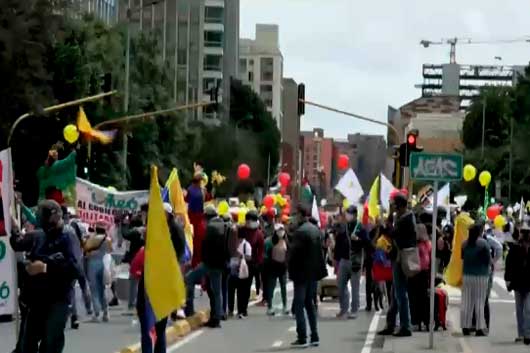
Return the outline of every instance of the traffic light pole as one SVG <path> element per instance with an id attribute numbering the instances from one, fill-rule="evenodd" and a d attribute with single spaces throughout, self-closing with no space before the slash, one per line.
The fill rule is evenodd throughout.
<path id="1" fill-rule="evenodd" d="M 385 126 L 391 130 L 397 138 L 398 143 L 401 143 L 401 137 L 395 127 L 390 124 L 374 119 L 366 117 L 356 114 L 337 109 L 327 106 L 313 102 L 301 99 L 299 99 L 300 102 L 306 104 L 313 106 L 330 111 L 348 116 L 353 118 L 370 122 L 376 124 L 380 125 Z"/>

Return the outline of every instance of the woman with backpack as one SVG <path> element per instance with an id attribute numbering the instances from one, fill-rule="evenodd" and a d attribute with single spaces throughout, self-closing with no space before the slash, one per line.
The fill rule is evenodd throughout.
<path id="1" fill-rule="evenodd" d="M 276 224 L 274 228 L 274 234 L 265 241 L 265 265 L 267 268 L 268 278 L 269 282 L 267 286 L 268 291 L 267 296 L 268 309 L 267 314 L 271 316 L 276 315 L 273 306 L 273 298 L 277 280 L 279 280 L 283 309 L 282 311 L 284 315 L 288 315 L 289 311 L 287 308 L 287 293 L 286 289 L 287 275 L 287 265 L 286 261 L 287 247 L 287 242 L 285 238 L 286 231 L 283 224 Z"/>
<path id="2" fill-rule="evenodd" d="M 248 316 L 247 309 L 250 296 L 250 290 L 252 278 L 249 275 L 249 270 L 247 262 L 252 260 L 252 248 L 249 242 L 245 238 L 245 234 L 238 230 L 238 242 L 236 255 L 231 257 L 229 264 L 230 269 L 230 273 L 228 281 L 228 316 L 232 317 L 234 312 L 235 300 L 235 294 L 237 290 L 237 300 L 238 318 L 243 319 Z"/>

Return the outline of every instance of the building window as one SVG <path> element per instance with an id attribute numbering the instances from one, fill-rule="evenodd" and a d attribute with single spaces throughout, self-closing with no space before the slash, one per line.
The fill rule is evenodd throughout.
<path id="1" fill-rule="evenodd" d="M 253 71 L 249 71 L 248 74 L 248 80 L 249 82 L 253 82 L 254 78 L 254 73 Z"/>
<path id="2" fill-rule="evenodd" d="M 273 103 L 272 99 L 265 99 L 263 100 L 265 105 L 269 108 L 272 108 L 273 104 Z"/>
<path id="3" fill-rule="evenodd" d="M 264 81 L 273 81 L 274 77 L 274 59 L 270 57 L 263 57 L 265 58 L 261 58 L 260 62 L 261 68 L 261 80 Z"/>
<path id="4" fill-rule="evenodd" d="M 218 81 L 214 78 L 204 78 L 203 81 L 203 90 L 205 93 L 209 93 L 210 90 L 216 86 L 217 82 Z"/>
<path id="5" fill-rule="evenodd" d="M 220 7 L 216 7 L 208 6 L 206 7 L 205 8 L 205 22 L 208 23 L 223 23 L 224 21 L 224 8 Z"/>
<path id="6" fill-rule="evenodd" d="M 246 73 L 247 71 L 247 59 L 243 59 L 245 58 L 241 59 L 240 59 L 239 63 L 240 69 L 239 67 L 240 72 Z"/>
<path id="7" fill-rule="evenodd" d="M 204 39 L 205 47 L 222 47 L 223 45 L 223 32 L 217 31 L 205 31 L 204 34 Z"/>
<path id="8" fill-rule="evenodd" d="M 260 92 L 261 94 L 266 93 L 272 93 L 273 88 L 272 85 L 261 85 L 260 88 Z"/>
<path id="9" fill-rule="evenodd" d="M 253 66 L 254 65 L 254 61 L 255 60 L 251 59 L 249 61 L 249 66 Z"/>
<path id="10" fill-rule="evenodd" d="M 205 55 L 204 58 L 204 70 L 207 71 L 222 71 L 222 56 L 220 55 Z"/>

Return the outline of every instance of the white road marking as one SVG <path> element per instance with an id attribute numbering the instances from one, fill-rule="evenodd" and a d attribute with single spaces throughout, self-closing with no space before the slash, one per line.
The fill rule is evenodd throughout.
<path id="1" fill-rule="evenodd" d="M 459 318 L 457 318 L 457 311 L 455 310 L 448 310 L 448 315 L 450 319 L 452 324 L 450 329 L 454 332 L 461 332 Z M 464 337 L 459 337 L 459 339 L 458 340 L 462 348 L 462 352 L 465 353 L 472 353 L 472 350 L 470 346 Z"/>
<path id="2" fill-rule="evenodd" d="M 279 341 L 275 341 L 272 345 L 271 347 L 273 348 L 277 348 L 281 347 L 283 342 L 280 339 Z"/>
<path id="3" fill-rule="evenodd" d="M 499 298 L 499 297 L 498 293 L 494 290 L 492 289 L 490 293 L 490 298 L 495 298 L 493 299 Z"/>
<path id="4" fill-rule="evenodd" d="M 503 278 L 496 276 L 493 277 L 494 282 L 505 290 L 512 296 L 514 296 L 514 291 L 508 292 L 507 288 L 506 283 Z"/>
<path id="5" fill-rule="evenodd" d="M 288 332 L 295 332 L 296 330 L 296 326 L 292 326 L 288 328 Z"/>
<path id="6" fill-rule="evenodd" d="M 204 333 L 204 330 L 199 330 L 192 333 L 181 340 L 172 345 L 167 348 L 167 352 L 170 353 L 175 351 L 179 349 L 179 348 L 192 341 Z"/>
<path id="7" fill-rule="evenodd" d="M 370 353 L 376 336 L 376 332 L 378 327 L 378 323 L 381 316 L 381 314 L 379 313 L 375 313 L 370 324 L 366 338 L 364 345 L 361 351 L 361 353 Z"/>

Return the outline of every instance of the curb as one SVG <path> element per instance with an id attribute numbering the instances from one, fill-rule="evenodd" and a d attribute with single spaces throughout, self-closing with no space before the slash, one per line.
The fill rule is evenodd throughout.
<path id="1" fill-rule="evenodd" d="M 168 346 L 176 342 L 186 336 L 193 331 L 203 326 L 209 319 L 210 311 L 208 310 L 201 310 L 203 311 L 198 311 L 192 316 L 188 318 L 181 320 L 176 321 L 173 325 L 168 327 L 166 330 L 166 341 Z M 135 343 L 120 350 L 119 353 L 141 353 L 141 343 Z"/>

